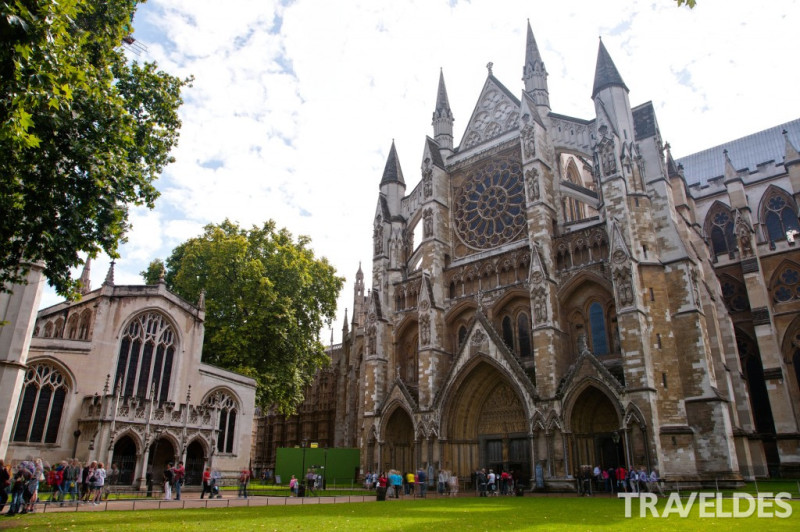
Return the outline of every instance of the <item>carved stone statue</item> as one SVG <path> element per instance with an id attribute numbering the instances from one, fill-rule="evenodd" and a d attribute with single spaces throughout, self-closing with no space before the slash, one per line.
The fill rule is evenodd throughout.
<path id="1" fill-rule="evenodd" d="M 539 172 L 534 168 L 530 168 L 532 169 L 527 170 L 525 176 L 527 181 L 528 187 L 528 194 L 531 201 L 538 201 L 540 198 L 540 188 L 538 176 L 539 176 Z"/>
<path id="2" fill-rule="evenodd" d="M 425 238 L 429 238 L 433 236 L 433 214 L 431 209 L 426 209 L 423 214 L 424 221 L 423 222 L 423 235 Z"/>

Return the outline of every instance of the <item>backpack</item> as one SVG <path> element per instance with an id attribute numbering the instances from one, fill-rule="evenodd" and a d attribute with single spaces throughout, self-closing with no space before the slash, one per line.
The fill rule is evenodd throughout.
<path id="1" fill-rule="evenodd" d="M 60 470 L 49 470 L 47 477 L 47 481 L 48 485 L 53 486 L 58 486 L 62 484 L 63 478 L 63 470 L 59 469 Z"/>

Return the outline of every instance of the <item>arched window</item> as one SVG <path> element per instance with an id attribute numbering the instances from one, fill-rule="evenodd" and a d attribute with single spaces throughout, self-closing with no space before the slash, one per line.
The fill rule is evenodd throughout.
<path id="1" fill-rule="evenodd" d="M 58 437 L 59 427 L 68 390 L 67 380 L 55 366 L 47 363 L 40 363 L 31 366 L 26 372 L 13 440 L 17 442 L 46 443 L 55 443 Z"/>
<path id="2" fill-rule="evenodd" d="M 720 282 L 723 299 L 729 312 L 740 312 L 749 310 L 750 308 L 748 296 L 744 284 L 738 280 L 728 275 L 723 275 L 719 278 Z"/>
<path id="3" fill-rule="evenodd" d="M 69 339 L 77 339 L 78 335 L 79 316 L 77 312 L 74 312 L 69 318 L 67 324 L 67 332 L 66 337 Z"/>
<path id="4" fill-rule="evenodd" d="M 504 342 L 509 349 L 513 351 L 514 349 L 514 341 L 512 324 L 510 316 L 505 316 L 502 321 L 502 328 L 503 338 Z"/>
<path id="5" fill-rule="evenodd" d="M 461 345 L 462 347 L 466 338 L 467 332 L 467 331 L 466 327 L 462 325 L 463 326 L 459 327 L 458 334 L 458 348 L 460 349 Z"/>
<path id="6" fill-rule="evenodd" d="M 762 221 L 766 228 L 767 237 L 769 241 L 778 241 L 785 240 L 787 231 L 791 230 L 800 231 L 800 225 L 798 222 L 797 211 L 793 199 L 784 191 L 778 187 L 770 186 L 762 201 Z"/>
<path id="7" fill-rule="evenodd" d="M 529 357 L 532 353 L 531 348 L 530 325 L 528 317 L 525 313 L 520 313 L 517 318 L 518 326 L 519 354 L 521 358 Z"/>
<path id="8" fill-rule="evenodd" d="M 706 233 L 710 238 L 713 252 L 715 256 L 722 254 L 731 254 L 738 250 L 734 233 L 734 222 L 729 208 L 721 203 L 716 203 L 710 210 L 707 216 L 706 227 Z"/>
<path id="9" fill-rule="evenodd" d="M 53 337 L 58 338 L 63 338 L 64 329 L 65 321 L 64 319 L 59 317 L 55 322 L 55 327 L 53 333 Z"/>
<path id="10" fill-rule="evenodd" d="M 78 339 L 83 340 L 89 340 L 89 332 L 91 323 L 92 313 L 90 309 L 85 309 L 81 314 L 79 329 L 78 334 Z"/>
<path id="11" fill-rule="evenodd" d="M 115 380 L 115 387 L 121 384 L 123 396 L 149 397 L 151 385 L 155 384 L 155 397 L 160 402 L 167 401 L 176 345 L 176 338 L 172 327 L 163 315 L 155 312 L 146 312 L 134 318 L 126 328 L 121 341 Z"/>
<path id="12" fill-rule="evenodd" d="M 402 350 L 403 358 L 400 362 L 401 377 L 405 383 L 415 385 L 418 381 L 418 352 L 419 340 L 417 335 L 405 337 Z"/>
<path id="13" fill-rule="evenodd" d="M 604 311 L 599 302 L 593 302 L 589 308 L 589 319 L 591 331 L 592 349 L 595 355 L 605 355 L 609 353 L 608 346 L 606 326 Z"/>
<path id="14" fill-rule="evenodd" d="M 53 323 L 49 321 L 45 324 L 44 331 L 44 335 L 42 335 L 46 338 L 49 338 L 53 336 Z"/>
<path id="15" fill-rule="evenodd" d="M 800 266 L 790 262 L 787 262 L 779 267 L 774 275 L 770 284 L 770 290 L 772 297 L 774 303 L 783 303 L 791 301 L 800 300 Z"/>
<path id="16" fill-rule="evenodd" d="M 217 451 L 225 453 L 234 453 L 234 440 L 237 410 L 238 404 L 234 397 L 229 393 L 223 390 L 217 390 L 211 394 L 203 401 L 203 405 L 213 408 L 218 409 L 218 422 Z"/>

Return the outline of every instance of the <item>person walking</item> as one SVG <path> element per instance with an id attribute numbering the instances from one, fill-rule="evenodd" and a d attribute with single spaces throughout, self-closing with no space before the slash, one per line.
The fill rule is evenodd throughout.
<path id="1" fill-rule="evenodd" d="M 164 493 L 164 500 L 172 500 L 172 486 L 174 478 L 173 467 L 174 463 L 169 462 L 166 466 L 163 472 L 163 476 L 162 480 Z"/>
<path id="2" fill-rule="evenodd" d="M 239 488 L 238 497 L 246 499 L 248 498 L 247 490 L 247 486 L 250 479 L 250 472 L 248 468 L 243 468 L 239 476 Z"/>
<path id="3" fill-rule="evenodd" d="M 185 469 L 183 461 L 179 461 L 177 466 L 173 470 L 173 483 L 175 496 L 175 500 L 181 500 L 181 494 L 182 486 L 184 481 L 185 473 Z"/>
<path id="4" fill-rule="evenodd" d="M 202 489 L 200 499 L 203 499 L 205 494 L 207 493 L 209 494 L 209 498 L 213 498 L 211 487 L 211 474 L 210 467 L 206 467 L 202 475 Z"/>
<path id="5" fill-rule="evenodd" d="M 94 472 L 94 490 L 93 505 L 99 505 L 102 499 L 105 484 L 106 476 L 106 471 L 102 462 L 99 462 Z"/>

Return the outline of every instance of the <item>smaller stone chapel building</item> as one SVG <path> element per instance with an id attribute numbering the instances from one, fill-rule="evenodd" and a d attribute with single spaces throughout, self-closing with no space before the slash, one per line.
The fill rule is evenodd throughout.
<path id="1" fill-rule="evenodd" d="M 186 484 L 199 484 L 204 466 L 210 466 L 229 476 L 249 466 L 256 385 L 254 379 L 201 362 L 205 312 L 203 297 L 195 306 L 169 291 L 163 281 L 156 285 L 117 286 L 113 282 L 113 263 L 100 289 L 85 292 L 80 302 L 63 302 L 39 311 L 35 323 L 6 457 L 8 463 L 40 456 L 52 464 L 74 456 L 83 462 L 95 460 L 104 462 L 108 470 L 113 462 L 120 468 L 120 484 L 144 487 L 149 470 L 157 481 L 166 463 L 184 461 L 187 469 Z M 89 261 L 81 279 L 84 287 L 89 288 Z"/>

